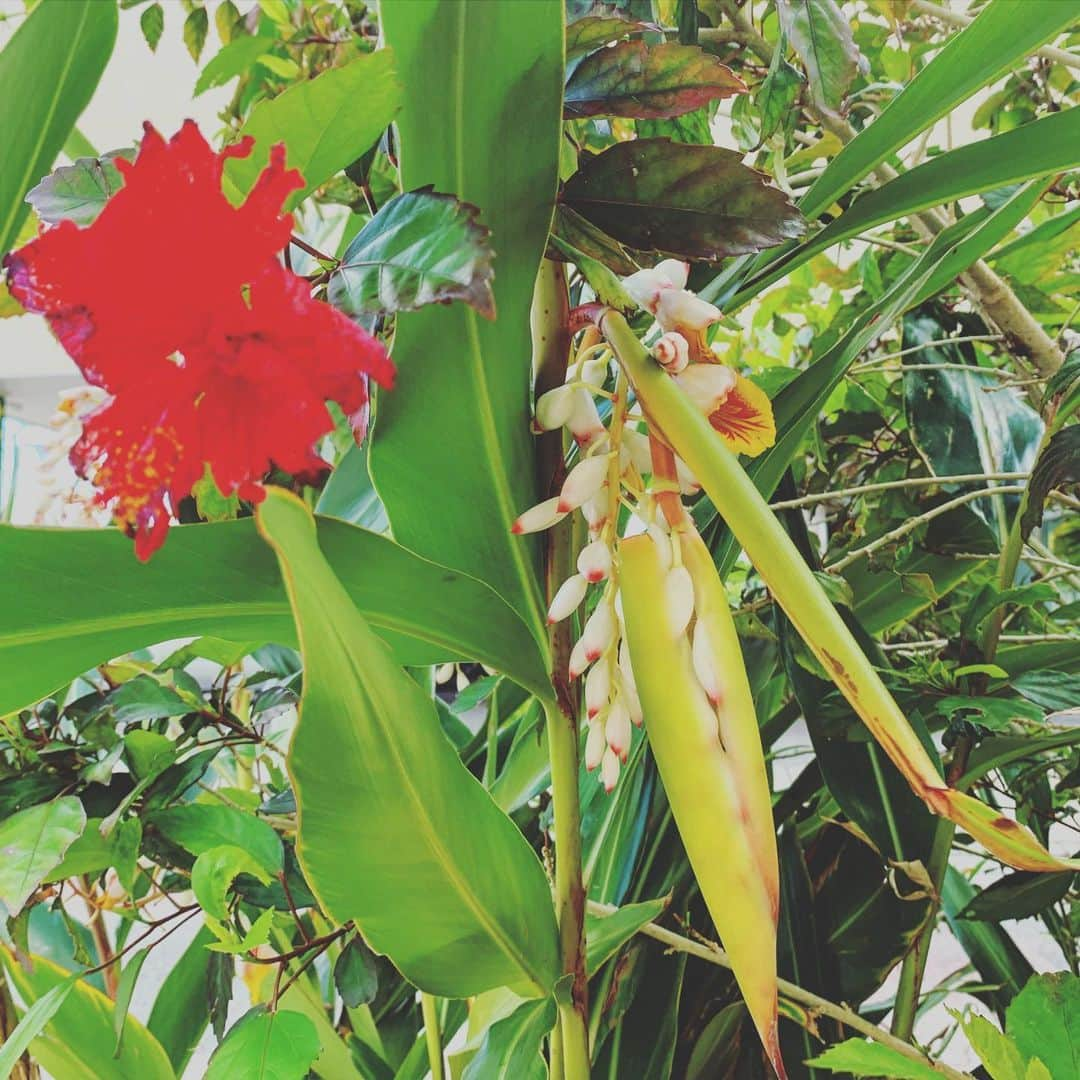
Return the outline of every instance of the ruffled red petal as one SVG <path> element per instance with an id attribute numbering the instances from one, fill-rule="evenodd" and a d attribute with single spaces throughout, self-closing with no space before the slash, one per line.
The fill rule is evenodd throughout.
<path id="1" fill-rule="evenodd" d="M 136 554 L 144 560 L 163 543 L 172 513 L 209 466 L 219 489 L 256 502 L 264 496 L 261 479 L 275 466 L 298 476 L 313 476 L 327 470 L 315 447 L 334 425 L 326 403 L 332 399 L 356 422 L 368 413 L 368 376 L 389 389 L 395 370 L 382 344 L 335 309 L 312 298 L 309 283 L 281 267 L 274 256 L 288 241 L 293 219 L 279 210 L 287 195 L 303 183 L 298 173 L 285 169 L 284 148 L 273 147 L 268 165 L 242 206 L 234 208 L 220 191 L 224 160 L 250 152 L 249 140 L 216 155 L 190 121 L 168 143 L 149 125 L 137 160 L 120 166 L 127 182 L 88 229 L 64 221 L 7 259 L 10 289 L 28 309 L 45 314 L 59 339 L 90 381 L 110 391 L 111 399 L 88 419 L 71 456 L 76 469 L 98 487 L 98 498 L 136 541 Z"/>

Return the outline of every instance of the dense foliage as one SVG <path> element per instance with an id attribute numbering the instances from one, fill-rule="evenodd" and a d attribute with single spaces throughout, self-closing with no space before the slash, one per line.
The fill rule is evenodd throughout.
<path id="1" fill-rule="evenodd" d="M 27 5 L 0 55 L 2 317 L 45 318 L 90 385 L 60 403 L 52 467 L 69 456 L 79 477 L 29 524 L 0 525 L 0 1074 L 70 1080 L 194 1075 L 222 1078 L 487 1078 L 869 1076 L 1064 1080 L 1080 1073 L 1076 802 L 1080 778 L 1080 501 L 1080 262 L 1080 20 L 1065 0 L 938 5 L 917 0 L 213 0 L 41 0 Z M 192 94 L 229 87 L 219 131 L 133 132 L 129 146 L 93 148 L 75 126 L 109 62 L 120 19 L 137 20 L 149 50 L 178 35 L 201 67 Z"/>

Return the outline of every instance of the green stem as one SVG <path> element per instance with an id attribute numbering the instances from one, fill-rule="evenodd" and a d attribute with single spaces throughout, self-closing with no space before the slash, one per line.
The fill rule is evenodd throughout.
<path id="1" fill-rule="evenodd" d="M 421 992 L 421 1007 L 425 1030 L 425 1035 L 432 1080 L 444 1080 L 444 1066 L 436 998 L 429 994 Z"/>
<path id="2" fill-rule="evenodd" d="M 581 818 L 578 783 L 579 768 L 578 701 L 567 672 L 571 646 L 571 620 L 564 620 L 549 627 L 553 695 L 544 701 L 551 776 L 555 842 L 555 902 L 564 972 L 572 976 L 570 1002 L 560 1003 L 560 1035 L 552 1041 L 553 1075 L 562 1075 L 568 1080 L 587 1080 L 591 1071 L 587 1027 L 588 1010 L 584 947 L 584 914 L 585 894 L 582 872 Z M 531 322 L 533 338 L 536 395 L 564 382 L 570 346 L 568 298 L 564 266 L 546 259 L 541 266 L 534 294 Z M 573 525 L 571 516 L 549 531 L 545 576 L 546 595 L 549 602 L 563 581 L 574 572 Z M 541 491 L 557 490 L 565 467 L 561 432 L 550 432 L 541 439 L 538 451 L 539 485 Z"/>

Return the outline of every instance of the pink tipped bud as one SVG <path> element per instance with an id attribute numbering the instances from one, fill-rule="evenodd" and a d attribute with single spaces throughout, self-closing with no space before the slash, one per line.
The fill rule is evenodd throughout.
<path id="1" fill-rule="evenodd" d="M 636 683 L 632 667 L 630 654 L 627 639 L 623 638 L 620 643 L 618 654 L 618 664 L 624 685 L 636 691 Z"/>
<path id="2" fill-rule="evenodd" d="M 590 663 L 598 659 L 614 640 L 615 630 L 615 620 L 610 604 L 603 600 L 596 608 L 586 622 L 581 639 L 586 659 Z"/>
<path id="3" fill-rule="evenodd" d="M 553 624 L 561 621 L 573 613 L 583 600 L 587 590 L 587 579 L 580 574 L 576 574 L 567 579 L 555 594 L 548 611 L 548 622 Z"/>
<path id="4" fill-rule="evenodd" d="M 717 410 L 726 400 L 736 383 L 735 371 L 725 365 L 715 364 L 692 364 L 676 378 L 676 382 L 699 411 L 708 416 Z"/>
<path id="5" fill-rule="evenodd" d="M 694 611 L 694 592 L 692 579 L 685 566 L 675 566 L 667 574 L 665 580 L 665 599 L 668 617 L 675 635 L 680 637 L 686 630 Z"/>
<path id="6" fill-rule="evenodd" d="M 656 546 L 661 566 L 666 570 L 672 566 L 673 560 L 673 553 L 669 535 L 658 525 L 654 523 L 648 526 L 647 532 Z"/>
<path id="7" fill-rule="evenodd" d="M 537 428 L 542 431 L 554 430 L 563 426 L 570 420 L 575 404 L 575 388 L 568 386 L 561 386 L 548 391 L 537 400 L 535 407 L 535 419 Z"/>
<path id="8" fill-rule="evenodd" d="M 590 719 L 595 717 L 608 704 L 611 690 L 611 666 L 609 662 L 601 662 L 595 664 L 589 671 L 585 679 L 585 696 L 587 715 Z"/>
<path id="9" fill-rule="evenodd" d="M 677 374 L 685 370 L 689 364 L 689 346 L 687 340 L 680 332 L 669 332 L 662 335 L 652 350 L 653 357 L 661 366 L 671 374 Z"/>
<path id="10" fill-rule="evenodd" d="M 686 289 L 662 289 L 658 296 L 656 309 L 654 313 L 663 331 L 700 331 L 717 322 L 722 318 L 722 312 L 714 305 L 701 299 Z"/>
<path id="11" fill-rule="evenodd" d="M 581 511 L 586 520 L 591 534 L 598 534 L 600 530 L 607 520 L 608 512 L 608 500 L 606 490 L 603 486 L 597 494 L 582 504 Z"/>
<path id="12" fill-rule="evenodd" d="M 568 662 L 568 673 L 571 679 L 577 679 L 588 666 L 590 661 L 586 654 L 586 650 L 584 637 L 577 639 L 572 649 Z"/>
<path id="13" fill-rule="evenodd" d="M 643 722 L 643 709 L 636 689 L 633 685 L 623 684 L 623 699 L 627 708 L 631 721 L 635 727 L 640 727 Z"/>
<path id="14" fill-rule="evenodd" d="M 694 629 L 692 649 L 693 666 L 699 682 L 714 708 L 719 704 L 722 694 L 720 673 L 716 665 L 713 644 L 705 621 L 699 619 Z"/>
<path id="15" fill-rule="evenodd" d="M 553 497 L 530 508 L 521 514 L 514 522 L 511 528 L 511 532 L 516 535 L 538 532 L 549 528 L 565 517 L 565 512 L 559 509 L 559 497 Z"/>
<path id="16" fill-rule="evenodd" d="M 577 562 L 577 568 L 580 574 L 590 583 L 595 583 L 605 580 L 610 574 L 612 563 L 611 554 L 609 546 L 601 540 L 595 540 L 584 547 L 579 554 Z"/>
<path id="17" fill-rule="evenodd" d="M 584 756 L 584 760 L 587 771 L 593 771 L 600 765 L 606 748 L 605 741 L 604 725 L 601 721 L 589 724 Z"/>
<path id="18" fill-rule="evenodd" d="M 629 427 L 624 427 L 621 438 L 622 450 L 626 453 L 634 467 L 642 474 L 651 473 L 652 469 L 651 455 L 647 436 Z"/>
<path id="19" fill-rule="evenodd" d="M 615 753 L 624 764 L 627 760 L 631 739 L 631 716 L 626 706 L 619 698 L 613 703 L 607 717 L 605 725 L 605 736 L 608 747 Z"/>
<path id="20" fill-rule="evenodd" d="M 601 421 L 594 400 L 587 390 L 579 387 L 574 390 L 572 410 L 565 424 L 581 447 L 590 446 L 597 438 L 607 433 Z"/>
<path id="21" fill-rule="evenodd" d="M 557 508 L 563 514 L 579 507 L 598 493 L 606 481 L 608 466 L 608 455 L 598 454 L 580 461 L 570 471 L 565 480 L 558 499 Z"/>
<path id="22" fill-rule="evenodd" d="M 619 759 L 609 746 L 604 752 L 600 763 L 601 781 L 606 793 L 610 794 L 617 783 L 620 770 Z"/>

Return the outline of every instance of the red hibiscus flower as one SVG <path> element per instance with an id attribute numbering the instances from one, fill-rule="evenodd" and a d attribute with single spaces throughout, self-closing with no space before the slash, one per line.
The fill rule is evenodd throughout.
<path id="1" fill-rule="evenodd" d="M 368 404 L 367 376 L 390 388 L 395 370 L 382 344 L 342 314 L 311 297 L 308 282 L 283 268 L 275 256 L 289 241 L 293 218 L 280 210 L 285 197 L 303 184 L 299 172 L 284 169 L 284 148 L 274 147 L 268 165 L 242 206 L 232 206 L 220 187 L 225 159 L 250 153 L 250 139 L 215 154 L 190 120 L 168 143 L 149 124 L 135 162 L 117 161 L 126 182 L 87 229 L 64 221 L 4 260 L 12 294 L 29 310 L 42 313 L 89 382 L 109 392 L 109 400 L 89 417 L 71 455 L 73 465 L 99 489 L 98 499 L 136 541 L 136 553 L 143 561 L 164 542 L 173 509 L 209 469 L 222 492 L 258 501 L 263 495 L 261 480 L 273 465 L 298 475 L 326 469 L 314 446 L 334 425 L 326 401 L 334 401 L 361 426 Z"/>

